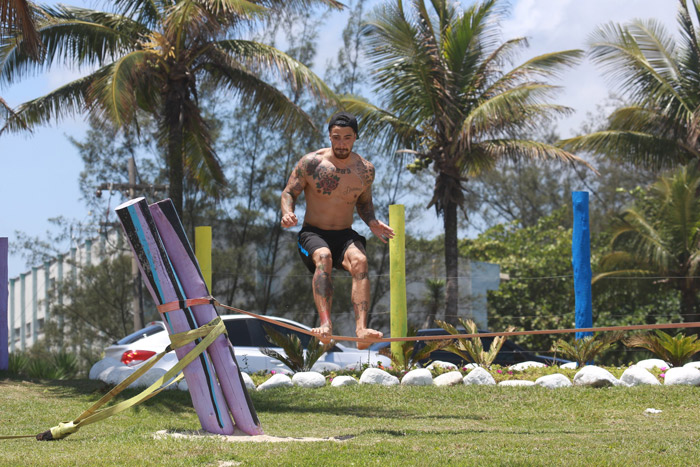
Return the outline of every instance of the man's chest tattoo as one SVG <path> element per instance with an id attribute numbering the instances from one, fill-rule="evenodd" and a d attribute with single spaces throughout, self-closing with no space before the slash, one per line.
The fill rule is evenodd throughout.
<path id="1" fill-rule="evenodd" d="M 324 167 L 318 166 L 313 174 L 313 179 L 316 180 L 316 187 L 318 193 L 330 195 L 338 186 L 340 181 L 340 177 L 336 175 L 334 170 Z"/>
<path id="2" fill-rule="evenodd" d="M 374 176 L 374 168 L 368 168 L 361 160 L 356 166 L 356 172 L 362 181 L 364 185 L 369 185 L 372 183 Z"/>

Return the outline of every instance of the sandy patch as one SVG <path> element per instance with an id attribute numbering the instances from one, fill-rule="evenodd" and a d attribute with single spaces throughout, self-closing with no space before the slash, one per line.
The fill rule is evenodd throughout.
<path id="1" fill-rule="evenodd" d="M 324 441 L 341 442 L 346 441 L 354 437 L 353 435 L 321 438 L 307 437 L 278 437 L 267 435 L 261 435 L 251 436 L 236 430 L 234 434 L 229 436 L 210 433 L 203 430 L 187 431 L 189 430 L 159 430 L 154 435 L 154 439 L 163 439 L 167 438 L 184 439 L 219 439 L 225 442 L 267 442 L 271 443 L 290 442 L 320 442 Z"/>

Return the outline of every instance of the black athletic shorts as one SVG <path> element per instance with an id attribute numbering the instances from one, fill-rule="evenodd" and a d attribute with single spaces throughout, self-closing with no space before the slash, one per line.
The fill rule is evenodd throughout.
<path id="1" fill-rule="evenodd" d="M 333 267 L 339 269 L 343 269 L 342 264 L 345 252 L 349 246 L 359 240 L 364 248 L 366 245 L 366 239 L 351 228 L 340 230 L 324 230 L 308 225 L 304 225 L 298 235 L 298 250 L 302 260 L 312 274 L 315 272 L 316 267 L 312 257 L 313 252 L 319 248 L 326 247 L 330 249 L 332 257 Z"/>

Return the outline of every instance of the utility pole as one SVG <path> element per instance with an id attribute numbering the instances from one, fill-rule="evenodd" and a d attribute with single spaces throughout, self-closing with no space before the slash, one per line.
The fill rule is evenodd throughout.
<path id="1" fill-rule="evenodd" d="M 96 193 L 97 198 L 101 197 L 102 190 L 110 190 L 128 191 L 128 195 L 129 199 L 135 199 L 137 191 L 141 192 L 150 191 L 165 191 L 169 188 L 165 185 L 136 184 L 136 169 L 134 157 L 133 156 L 128 159 L 128 172 L 129 184 L 115 183 L 104 183 L 98 186 Z M 141 329 L 144 325 L 143 302 L 143 293 L 141 277 L 136 258 L 132 254 L 131 261 L 132 291 L 132 299 L 133 321 L 134 331 Z"/>
<path id="2" fill-rule="evenodd" d="M 137 261 L 134 255 L 131 255 L 131 262 L 132 286 L 132 299 L 133 319 L 134 331 L 138 330 L 143 328 L 144 323 L 141 279 Z M 129 191 L 129 198 L 134 200 L 135 194 L 136 174 L 134 157 L 130 157 L 128 161 Z"/>

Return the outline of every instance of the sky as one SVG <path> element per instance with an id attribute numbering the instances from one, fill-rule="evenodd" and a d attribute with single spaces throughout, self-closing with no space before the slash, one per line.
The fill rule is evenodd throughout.
<path id="1" fill-rule="evenodd" d="M 68 140 L 68 136 L 81 140 L 87 128 L 82 115 L 47 126 L 37 128 L 30 134 L 4 134 L 0 136 L 0 237 L 8 237 L 11 244 L 16 237 L 15 231 L 42 238 L 52 227 L 48 219 L 60 216 L 81 221 L 88 219 L 88 212 L 80 198 L 77 180 L 83 165 L 76 150 Z M 671 32 L 677 31 L 676 18 L 678 2 L 674 0 L 511 0 L 511 14 L 501 22 L 503 39 L 527 36 L 530 46 L 518 57 L 522 60 L 547 52 L 578 48 L 585 49 L 590 35 L 597 26 L 610 22 L 625 23 L 637 18 L 656 18 Z M 561 137 L 573 136 L 589 113 L 596 113 L 596 105 L 604 101 L 612 89 L 600 73 L 587 59 L 564 75 L 558 83 L 563 89 L 555 102 L 574 108 L 574 113 L 556 124 Z M 12 86 L 0 85 L 0 95 L 13 107 L 44 94 L 80 76 L 81 71 L 61 68 L 50 70 Z M 335 56 L 348 11 L 328 14 L 320 33 L 319 56 L 315 70 L 321 77 L 324 71 L 320 68 L 331 56 Z M 9 278 L 15 277 L 31 268 L 19 255 L 11 254 L 9 260 Z M 100 2 L 75 0 L 63 3 L 99 8 Z M 364 0 L 368 7 L 378 4 L 380 0 Z"/>

